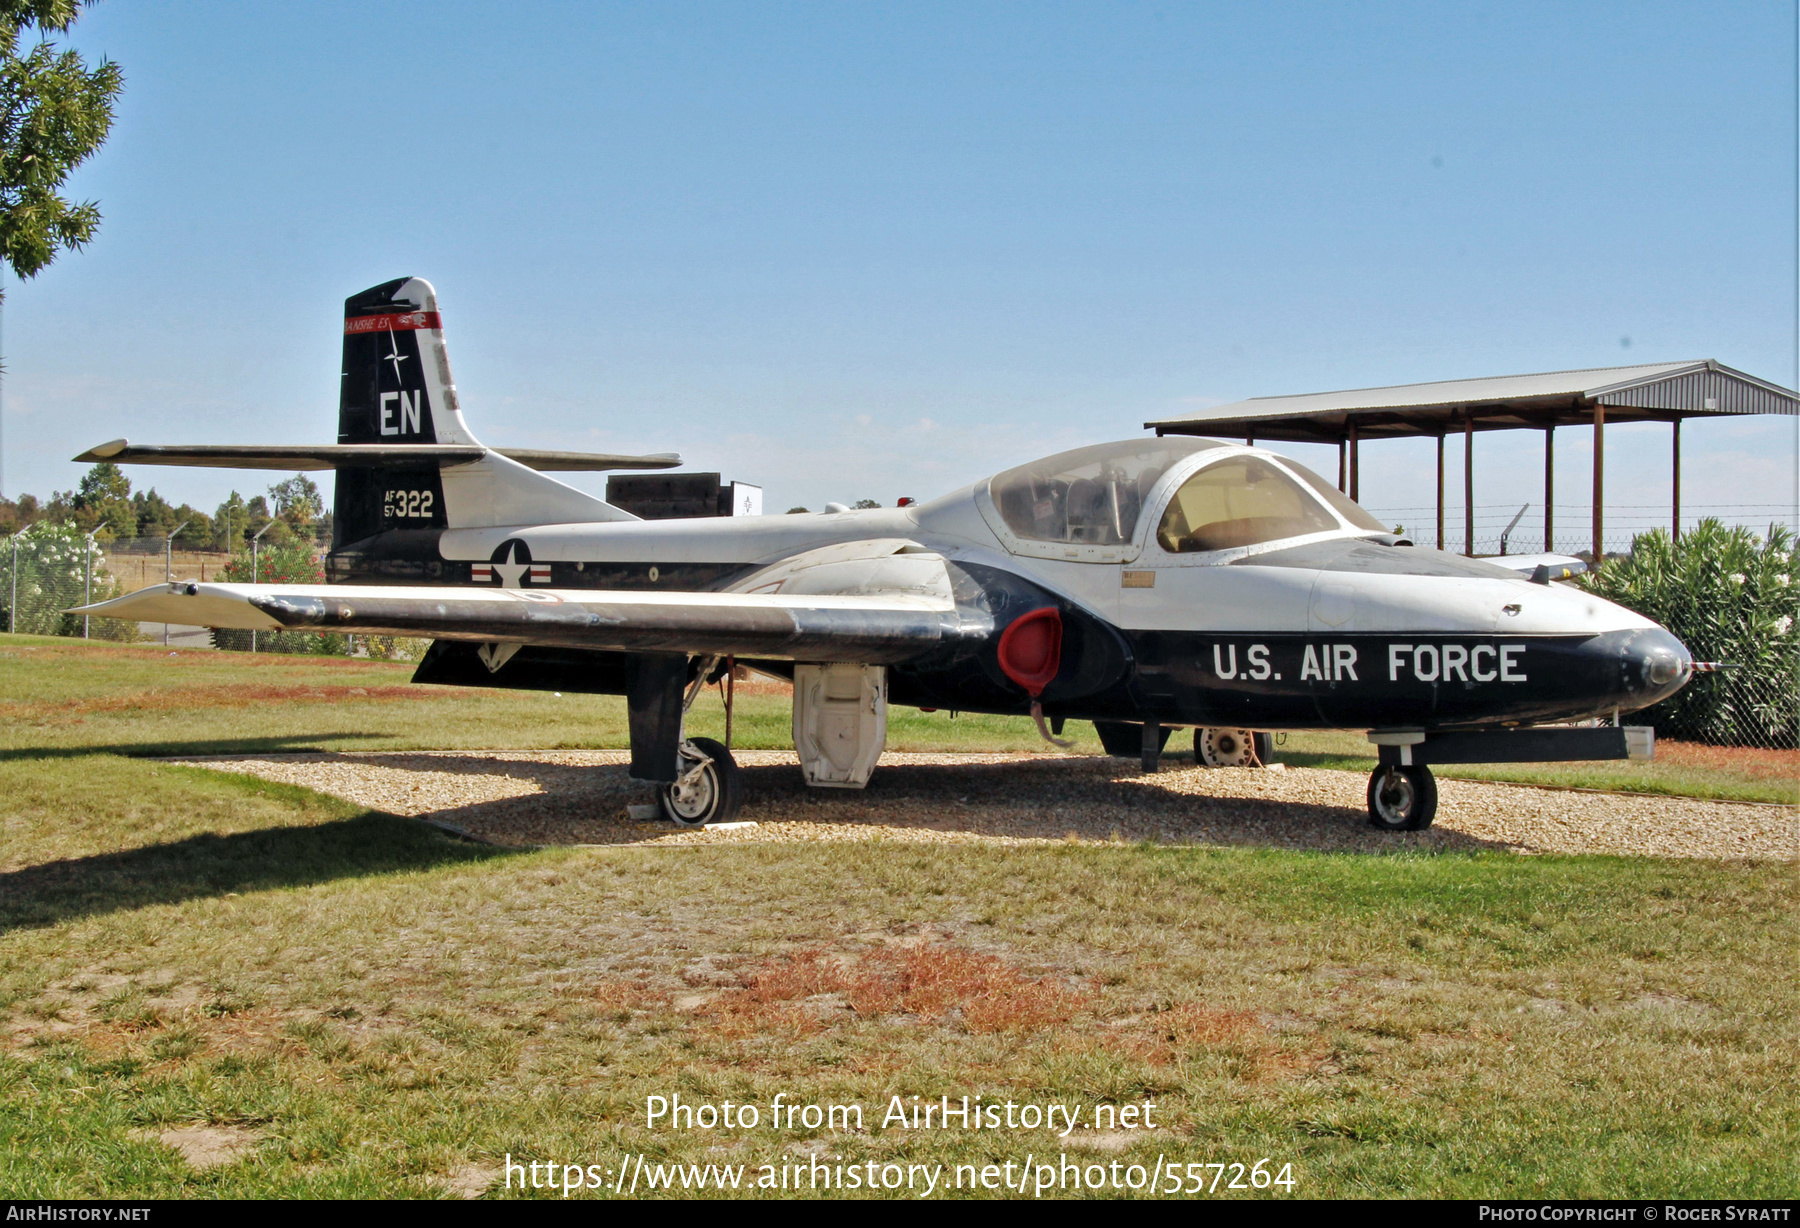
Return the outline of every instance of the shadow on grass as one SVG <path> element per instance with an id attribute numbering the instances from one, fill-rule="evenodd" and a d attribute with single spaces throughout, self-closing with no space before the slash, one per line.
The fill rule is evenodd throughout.
<path id="1" fill-rule="evenodd" d="M 141 758 L 243 754 L 269 754 L 330 753 L 330 749 L 320 743 L 377 740 L 388 735 L 358 731 L 335 731 L 300 735 L 237 738 L 206 741 L 179 741 L 57 747 L 20 747 L 0 749 L 0 761 L 20 761 L 44 759 L 68 759 L 99 755 Z"/>
<path id="2" fill-rule="evenodd" d="M 370 812 L 354 818 L 310 826 L 267 829 L 228 835 L 202 834 L 181 841 L 42 864 L 0 875 L 0 931 L 48 926 L 72 919 L 226 894 L 308 886 L 348 878 L 359 878 L 490 860 L 519 852 L 465 843 L 419 822 Z"/>

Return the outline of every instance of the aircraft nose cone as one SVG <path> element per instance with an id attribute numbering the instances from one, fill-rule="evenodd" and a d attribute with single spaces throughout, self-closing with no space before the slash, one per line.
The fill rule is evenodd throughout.
<path id="1" fill-rule="evenodd" d="M 1635 633 L 1621 648 L 1620 657 L 1624 688 L 1638 707 L 1649 706 L 1676 693 L 1691 677 L 1693 660 L 1689 651 L 1674 635 L 1660 628 Z"/>

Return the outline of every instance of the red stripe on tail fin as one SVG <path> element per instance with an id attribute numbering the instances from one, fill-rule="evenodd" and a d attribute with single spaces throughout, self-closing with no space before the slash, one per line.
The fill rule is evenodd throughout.
<path id="1" fill-rule="evenodd" d="M 416 311 L 402 314 L 390 313 L 346 318 L 344 329 L 345 334 L 357 334 L 382 331 L 414 331 L 424 329 L 442 329 L 440 313 L 433 311 Z"/>

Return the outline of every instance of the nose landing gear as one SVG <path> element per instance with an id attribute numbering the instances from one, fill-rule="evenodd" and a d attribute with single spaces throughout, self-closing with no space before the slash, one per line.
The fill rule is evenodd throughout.
<path id="1" fill-rule="evenodd" d="M 1437 802 L 1437 786 L 1429 767 L 1422 765 L 1381 765 L 1371 775 L 1367 795 L 1371 824 L 1378 829 L 1388 831 L 1417 831 L 1427 829 L 1434 819 Z"/>

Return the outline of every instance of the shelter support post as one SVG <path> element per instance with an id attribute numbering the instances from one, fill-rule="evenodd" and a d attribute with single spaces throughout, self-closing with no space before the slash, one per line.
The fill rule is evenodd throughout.
<path id="1" fill-rule="evenodd" d="M 1247 447 L 1255 447 L 1254 438 L 1250 436 L 1246 436 L 1245 443 Z"/>
<path id="2" fill-rule="evenodd" d="M 1544 495 L 1544 549 L 1546 553 L 1554 551 L 1553 533 L 1554 525 L 1554 437 L 1555 423 L 1553 419 L 1545 428 Z"/>
<path id="3" fill-rule="evenodd" d="M 1338 474 L 1337 485 L 1341 493 L 1347 489 L 1346 474 L 1346 441 L 1340 438 L 1338 450 Z"/>
<path id="4" fill-rule="evenodd" d="M 1593 411 L 1593 431 L 1592 532 L 1593 567 L 1597 572 L 1603 560 L 1603 500 L 1605 407 L 1597 402 Z"/>
<path id="5" fill-rule="evenodd" d="M 1681 520 L 1681 446 L 1680 441 L 1681 419 L 1678 414 L 1672 421 L 1672 540 L 1679 541 Z"/>
<path id="6" fill-rule="evenodd" d="M 1348 423 L 1349 488 L 1348 493 L 1351 500 L 1356 502 L 1359 498 L 1359 441 L 1356 422 L 1353 417 Z"/>
<path id="7" fill-rule="evenodd" d="M 1474 556 L 1474 521 L 1475 517 L 1473 479 L 1473 415 L 1465 415 L 1464 420 L 1465 452 L 1464 475 L 1465 517 L 1465 555 L 1470 557 Z"/>
<path id="8" fill-rule="evenodd" d="M 1441 551 L 1445 548 L 1445 463 L 1444 434 L 1440 432 L 1437 436 L 1436 533 L 1436 548 Z"/>

